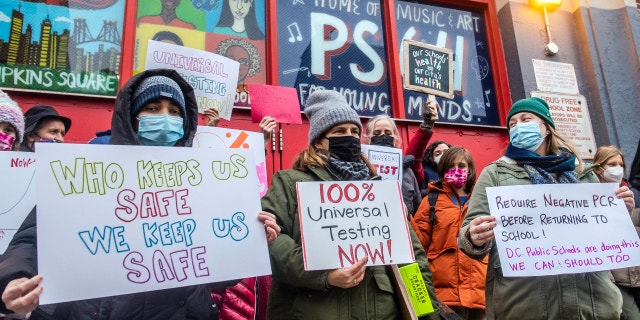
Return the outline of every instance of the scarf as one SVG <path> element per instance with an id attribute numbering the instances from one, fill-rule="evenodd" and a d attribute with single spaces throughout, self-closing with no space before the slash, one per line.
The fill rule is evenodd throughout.
<path id="1" fill-rule="evenodd" d="M 328 162 L 326 168 L 329 172 L 332 175 L 340 181 L 365 180 L 370 176 L 370 171 L 365 162 L 361 158 L 357 161 L 353 162 L 343 161 L 337 159 L 333 157 L 330 157 Z"/>
<path id="2" fill-rule="evenodd" d="M 532 184 L 570 183 L 580 183 L 575 172 L 575 162 L 576 156 L 567 152 L 568 150 L 561 148 L 563 153 L 556 155 L 541 156 L 534 152 L 527 150 L 515 147 L 509 143 L 505 156 L 515 160 L 517 164 L 525 169 L 531 180 Z M 558 180 L 552 174 L 552 173 L 558 174 Z"/>

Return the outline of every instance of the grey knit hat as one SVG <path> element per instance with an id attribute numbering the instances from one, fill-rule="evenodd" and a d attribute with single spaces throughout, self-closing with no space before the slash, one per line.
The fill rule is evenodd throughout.
<path id="1" fill-rule="evenodd" d="M 184 96 L 180 87 L 173 79 L 165 76 L 157 75 L 145 79 L 138 85 L 133 94 L 133 100 L 131 108 L 131 112 L 134 117 L 139 113 L 143 106 L 153 100 L 161 98 L 165 98 L 173 100 L 180 108 L 182 116 L 185 117 L 186 115 L 185 101 Z"/>
<path id="2" fill-rule="evenodd" d="M 336 125 L 344 123 L 353 123 L 357 125 L 362 133 L 362 125 L 359 116 L 356 111 L 349 106 L 344 96 L 337 92 L 332 90 L 315 90 L 308 97 L 304 111 L 310 123 L 309 134 L 309 144 L 311 144 L 331 128 Z"/>
<path id="3" fill-rule="evenodd" d="M 21 142 L 24 134 L 25 124 L 24 118 L 22 110 L 15 101 L 14 101 L 4 92 L 0 89 L 0 122 L 6 122 L 12 125 L 16 129 L 17 135 L 14 144 L 17 145 Z"/>

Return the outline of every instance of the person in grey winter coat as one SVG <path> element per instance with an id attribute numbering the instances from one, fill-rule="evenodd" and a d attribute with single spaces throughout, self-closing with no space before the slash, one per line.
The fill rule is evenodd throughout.
<path id="1" fill-rule="evenodd" d="M 193 89 L 176 71 L 164 69 L 156 69 L 143 72 L 130 79 L 121 89 L 117 97 L 112 119 L 110 145 L 144 145 L 190 147 L 197 128 L 197 105 Z M 217 310 L 206 285 L 199 285 L 70 302 L 58 304 L 53 315 L 57 319 L 109 319 L 148 320 L 217 319 Z M 43 289 L 40 283 L 43 277 L 37 274 L 36 208 L 34 208 L 12 240 L 6 252 L 0 259 L 0 288 L 3 292 L 0 312 L 12 312 L 27 313 L 35 310 L 38 305 L 38 298 Z M 279 230 L 273 215 L 261 213 L 258 218 L 264 222 L 268 241 L 275 239 Z M 237 280 L 208 285 L 212 286 L 224 286 L 235 284 Z M 35 311 L 37 319 L 40 313 Z"/>
<path id="2" fill-rule="evenodd" d="M 598 179 L 591 166 L 586 167 L 576 155 L 575 149 L 555 131 L 555 123 L 551 117 L 548 104 L 540 98 L 522 99 L 514 104 L 507 116 L 507 123 L 510 130 L 510 143 L 503 157 L 487 166 L 480 175 L 471 197 L 467 215 L 461 227 L 458 240 L 461 250 L 472 258 L 479 259 L 489 254 L 489 262 L 486 280 L 486 307 L 487 319 L 620 319 L 622 300 L 619 290 L 608 277 L 608 271 L 525 277 L 503 277 L 500 258 L 494 239 L 495 217 L 490 215 L 486 188 L 497 186 L 567 183 L 597 183 Z M 616 189 L 616 196 L 622 199 L 630 212 L 634 205 L 633 195 L 626 186 Z"/>

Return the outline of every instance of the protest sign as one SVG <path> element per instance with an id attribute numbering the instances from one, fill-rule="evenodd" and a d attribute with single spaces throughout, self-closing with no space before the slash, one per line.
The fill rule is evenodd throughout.
<path id="1" fill-rule="evenodd" d="M 402 180 L 402 150 L 398 148 L 394 148 L 374 145 L 361 144 L 362 151 L 367 157 L 371 163 L 376 169 L 379 176 L 381 176 L 383 180 Z"/>
<path id="2" fill-rule="evenodd" d="M 35 174 L 35 154 L 28 152 L 6 152 L 0 152 L 0 175 L 3 179 L 2 200 L 0 203 L 0 254 L 5 251 L 12 238 L 25 218 L 35 205 L 36 200 L 34 183 L 33 179 Z"/>
<path id="3" fill-rule="evenodd" d="M 239 68 L 239 63 L 226 57 L 209 52 L 158 41 L 149 40 L 147 48 L 147 54 L 145 62 L 145 70 L 160 68 L 175 69 L 194 89 L 199 111 L 201 112 L 212 107 L 217 108 L 222 119 L 230 120 L 235 99 Z"/>
<path id="4" fill-rule="evenodd" d="M 640 255 L 637 254 L 640 247 L 640 241 L 623 201 L 615 197 L 616 183 L 582 183 L 569 185 L 563 184 L 525 185 L 486 188 L 491 215 L 497 218 L 497 225 L 494 231 L 503 273 L 506 277 L 552 275 L 588 272 L 621 268 L 640 265 Z"/>
<path id="5" fill-rule="evenodd" d="M 40 297 L 40 303 L 44 304 L 172 288 L 270 274 L 270 267 L 264 227 L 256 218 L 260 210 L 253 156 L 248 149 L 210 149 L 105 145 L 39 144 L 37 148 L 36 187 L 39 196 L 37 202 L 38 270 L 44 277 L 43 285 L 46 289 Z"/>
<path id="6" fill-rule="evenodd" d="M 426 43 L 405 39 L 403 42 L 404 79 L 403 83 L 405 89 L 441 96 L 451 99 L 454 97 L 453 74 L 453 51 L 447 48 L 437 47 Z"/>
<path id="7" fill-rule="evenodd" d="M 297 182 L 298 206 L 301 228 L 305 270 L 320 270 L 347 267 L 366 256 L 370 257 L 367 266 L 409 263 L 415 260 L 412 247 L 406 213 L 403 204 L 399 182 L 391 180 L 381 181 L 341 181 Z"/>
<path id="8" fill-rule="evenodd" d="M 259 192 L 261 197 L 265 194 L 268 188 L 267 173 L 263 134 L 255 132 L 218 127 L 198 126 L 196 134 L 193 141 L 193 147 L 202 148 L 230 148 L 235 149 L 239 148 L 252 150 L 254 158 L 256 171 L 258 179 Z"/>
<path id="9" fill-rule="evenodd" d="M 266 85 L 250 85 L 249 89 L 251 97 L 251 108 L 252 122 L 259 123 L 265 116 L 269 116 L 275 118 L 277 122 L 281 123 L 302 124 L 300 109 L 300 104 L 297 93 L 295 88 Z"/>

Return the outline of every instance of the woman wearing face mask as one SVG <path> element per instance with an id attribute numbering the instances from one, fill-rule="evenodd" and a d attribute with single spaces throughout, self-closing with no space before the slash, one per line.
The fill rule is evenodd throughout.
<path id="1" fill-rule="evenodd" d="M 622 300 L 619 291 L 608 277 L 608 271 L 528 277 L 503 277 L 500 265 L 500 257 L 494 241 L 494 229 L 497 219 L 490 215 L 486 188 L 496 186 L 568 183 L 597 183 L 598 179 L 591 166 L 583 164 L 582 160 L 576 157 L 575 149 L 562 137 L 558 135 L 546 101 L 537 98 L 519 100 L 513 105 L 506 118 L 509 130 L 510 140 L 505 156 L 490 164 L 482 171 L 474 188 L 467 214 L 459 234 L 459 243 L 461 250 L 472 258 L 481 259 L 490 254 L 486 282 L 486 310 L 488 319 L 619 319 Z M 626 187 L 620 187 L 615 192 L 618 198 L 622 199 L 630 213 L 634 205 L 633 193 Z"/>
<path id="2" fill-rule="evenodd" d="M 376 145 L 389 147 L 402 148 L 402 143 L 395 121 L 386 115 L 378 115 L 367 121 L 365 141 L 372 145 Z M 420 204 L 422 198 L 420 194 L 420 188 L 413 171 L 411 169 L 415 159 L 413 155 L 404 155 L 402 161 L 402 167 L 403 173 L 401 190 L 404 202 L 407 208 L 407 215 L 412 216 Z"/>
<path id="3" fill-rule="evenodd" d="M 0 89 L 0 151 L 12 151 L 17 149 L 22 139 L 24 131 L 24 119 L 21 108 L 4 92 Z"/>
<path id="4" fill-rule="evenodd" d="M 25 112 L 25 131 L 24 138 L 20 146 L 20 151 L 35 152 L 35 142 L 63 143 L 65 135 L 69 130 L 71 126 L 71 119 L 60 115 L 53 107 L 44 105 L 38 105 L 31 108 Z"/>
<path id="5" fill-rule="evenodd" d="M 134 145 L 190 147 L 197 128 L 197 104 L 193 89 L 175 70 L 156 69 L 145 71 L 133 77 L 121 88 L 117 97 L 112 118 L 110 145 Z M 170 319 L 176 320 L 189 319 L 217 319 L 217 309 L 206 287 L 222 287 L 235 284 L 237 280 L 212 284 L 191 286 L 63 303 L 56 306 L 54 315 L 56 319 Z M 36 254 L 36 213 L 34 208 L 28 216 L 12 240 L 6 252 L 0 259 L 0 291 L 3 291 L 0 312 L 16 312 L 25 313 L 33 311 L 31 319 L 38 319 L 38 298 L 43 289 L 41 285 L 42 276 L 37 275 Z M 268 243 L 276 238 L 280 228 L 275 223 L 275 216 L 262 211 L 257 217 L 265 224 Z"/>
<path id="6" fill-rule="evenodd" d="M 436 181 L 439 179 L 437 171 L 437 167 L 443 153 L 452 146 L 448 143 L 442 140 L 437 140 L 428 145 L 422 157 L 422 162 L 424 175 L 424 179 L 420 185 L 421 187 L 421 193 L 423 197 L 426 196 L 429 183 Z"/>
<path id="7" fill-rule="evenodd" d="M 361 152 L 360 143 L 362 125 L 357 113 L 347 103 L 344 97 L 338 92 L 329 90 L 321 90 L 310 93 L 304 111 L 310 122 L 309 137 L 309 146 L 296 156 L 292 170 L 282 170 L 274 174 L 270 188 L 262 200 L 263 210 L 276 214 L 278 225 L 282 226 L 282 232 L 269 246 L 273 272 L 267 314 L 267 319 L 304 319 L 308 320 L 323 319 L 400 319 L 400 312 L 391 281 L 384 266 L 366 266 L 368 258 L 363 258 L 351 266 L 340 269 L 305 271 L 301 243 L 301 229 L 298 214 L 296 183 L 304 181 L 340 181 L 367 180 L 376 176 L 375 170 Z M 432 301 L 436 305 L 428 262 L 415 233 L 411 230 L 414 252 Z M 426 317 L 430 319 L 440 319 L 437 311 Z"/>
<path id="8" fill-rule="evenodd" d="M 623 154 L 619 149 L 614 146 L 602 146 L 597 149 L 593 159 L 594 171 L 598 177 L 600 182 L 610 182 L 617 183 L 621 186 L 628 186 L 627 182 L 623 178 L 626 167 Z"/>
<path id="9" fill-rule="evenodd" d="M 640 277 L 640 266 L 627 268 L 611 270 L 613 276 L 616 284 L 620 290 L 623 300 L 621 319 L 640 319 Z M 598 148 L 594 156 L 593 164 L 597 167 L 594 170 L 598 176 L 600 182 L 604 182 L 617 183 L 621 186 L 626 186 L 627 182 L 623 178 L 624 173 L 626 168 L 626 164 L 622 152 L 614 146 L 603 146 Z M 631 213 L 631 219 L 640 237 L 640 209 L 635 208 Z"/>
<path id="10" fill-rule="evenodd" d="M 464 319 L 484 319 L 485 298 L 484 292 L 487 262 L 486 258 L 481 261 L 469 258 L 459 250 L 457 240 L 459 229 L 466 214 L 471 194 L 476 178 L 476 171 L 473 159 L 470 153 L 462 147 L 455 146 L 450 148 L 443 153 L 438 170 L 439 180 L 429 184 L 428 196 L 424 198 L 414 217 L 411 218 L 411 224 L 425 249 L 433 274 L 433 278 L 436 294 L 441 301 L 452 309 Z"/>

